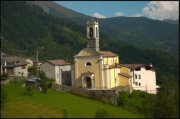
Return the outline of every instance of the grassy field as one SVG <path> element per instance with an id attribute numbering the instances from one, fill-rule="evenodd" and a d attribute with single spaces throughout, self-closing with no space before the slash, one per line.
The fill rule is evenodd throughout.
<path id="1" fill-rule="evenodd" d="M 18 118 L 33 117 L 40 118 L 47 117 L 52 118 L 59 117 L 59 118 L 63 117 L 63 110 L 66 110 L 67 114 L 67 117 L 72 117 L 79 118 L 88 117 L 93 118 L 96 112 L 96 111 L 99 107 L 103 108 L 108 111 L 108 112 L 112 117 L 127 118 L 125 117 L 134 118 L 139 118 L 143 116 L 133 113 L 129 112 L 121 108 L 106 104 L 93 100 L 90 99 L 77 96 L 64 92 L 57 91 L 53 90 L 48 90 L 48 92 L 47 93 L 35 92 L 33 96 L 24 96 L 25 88 L 22 87 L 20 83 L 11 83 L 13 84 L 9 84 L 4 87 L 7 92 L 8 96 L 8 101 L 7 101 L 5 106 L 1 111 L 1 118 L 13 118 L 11 117 Z"/>

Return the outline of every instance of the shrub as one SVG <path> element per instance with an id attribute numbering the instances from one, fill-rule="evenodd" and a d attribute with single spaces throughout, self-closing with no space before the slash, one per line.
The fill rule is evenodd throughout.
<path id="1" fill-rule="evenodd" d="M 52 87 L 54 80 L 55 79 L 47 78 L 46 76 L 47 80 L 47 87 L 50 88 Z"/>
<path id="2" fill-rule="evenodd" d="M 7 100 L 7 92 L 4 90 L 2 84 L 1 87 L 1 106 L 0 104 L 1 110 L 3 108 Z"/>
<path id="3" fill-rule="evenodd" d="M 33 67 L 28 68 L 28 71 L 31 76 L 32 74 L 32 76 L 37 74 L 37 68 L 35 66 L 31 66 Z"/>
<path id="4" fill-rule="evenodd" d="M 46 81 L 42 81 L 41 84 L 43 94 L 44 93 L 46 93 L 48 88 L 47 82 Z"/>
<path id="5" fill-rule="evenodd" d="M 128 92 L 126 91 L 121 91 L 123 92 L 119 92 L 118 97 L 118 105 L 120 106 L 124 106 L 126 101 L 128 97 Z"/>
<path id="6" fill-rule="evenodd" d="M 107 111 L 108 110 L 106 110 L 103 108 L 98 108 L 96 112 L 94 117 L 97 118 L 105 118 L 109 117 L 109 115 Z"/>
<path id="7" fill-rule="evenodd" d="M 30 85 L 26 85 L 26 90 L 25 94 L 29 96 L 32 96 L 34 93 L 35 89 L 35 85 L 31 84 Z"/>
<path id="8" fill-rule="evenodd" d="M 3 73 L 1 76 L 1 80 L 7 80 L 9 77 L 7 73 Z"/>
<path id="9" fill-rule="evenodd" d="M 42 92 L 45 93 L 47 92 L 48 88 L 51 88 L 53 84 L 53 83 L 55 80 L 51 78 L 46 77 L 45 73 L 42 71 L 40 71 L 39 74 L 39 76 L 41 80 L 39 81 L 40 85 L 42 88 Z"/>

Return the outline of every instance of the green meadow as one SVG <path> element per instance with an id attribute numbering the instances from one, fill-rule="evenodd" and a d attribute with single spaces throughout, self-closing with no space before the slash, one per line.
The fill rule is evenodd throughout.
<path id="1" fill-rule="evenodd" d="M 134 113 L 130 112 L 122 108 L 114 106 L 100 102 L 90 99 L 74 95 L 66 92 L 58 91 L 51 89 L 50 89 L 46 92 L 48 93 L 34 92 L 33 96 L 30 96 L 24 95 L 25 91 L 25 87 L 22 87 L 22 83 L 16 82 L 18 83 L 11 83 L 4 86 L 3 87 L 4 89 L 7 93 L 7 100 L 4 107 L 1 110 L 1 118 L 28 118 L 26 117 L 32 118 L 34 117 L 39 118 L 43 118 L 47 117 L 52 118 L 61 118 L 65 117 L 76 118 L 93 118 L 98 108 L 103 108 L 108 111 L 109 115 L 113 118 L 119 117 L 120 118 L 140 118 L 144 116 Z"/>

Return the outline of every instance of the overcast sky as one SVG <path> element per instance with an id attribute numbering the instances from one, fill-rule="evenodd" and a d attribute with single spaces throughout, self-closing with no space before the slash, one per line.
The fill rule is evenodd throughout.
<path id="1" fill-rule="evenodd" d="M 161 20 L 166 19 L 170 19 L 175 20 L 179 19 L 179 1 L 101 1 L 103 2 L 99 1 L 57 1 L 55 2 L 65 7 L 69 8 L 73 10 L 87 15 L 96 17 L 101 18 L 106 18 L 120 16 L 137 17 L 141 16 L 148 17 L 148 18 Z"/>

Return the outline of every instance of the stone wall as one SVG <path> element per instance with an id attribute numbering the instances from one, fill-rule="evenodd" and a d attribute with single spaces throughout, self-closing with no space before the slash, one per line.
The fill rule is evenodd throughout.
<path id="1" fill-rule="evenodd" d="M 82 96 L 97 100 L 98 101 L 99 101 L 110 104 L 115 105 L 117 105 L 118 95 L 117 97 L 116 90 L 89 90 L 82 88 L 74 88 L 70 90 L 70 92 L 76 95 Z"/>

